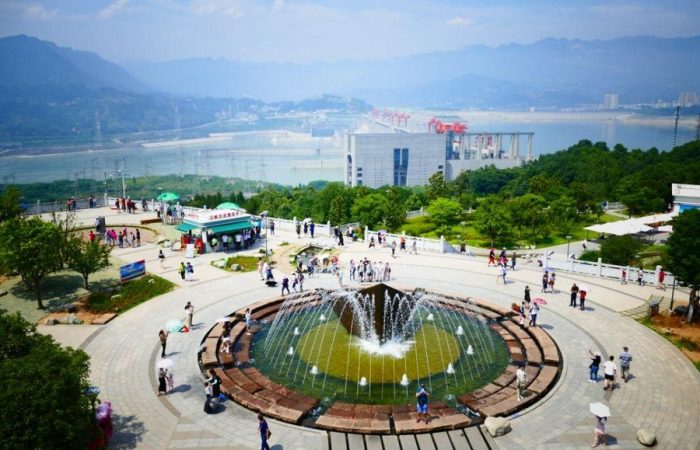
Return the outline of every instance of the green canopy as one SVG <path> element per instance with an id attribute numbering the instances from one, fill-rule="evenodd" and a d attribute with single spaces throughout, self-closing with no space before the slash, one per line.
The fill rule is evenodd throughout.
<path id="1" fill-rule="evenodd" d="M 227 224 L 218 225 L 207 228 L 215 233 L 231 232 L 251 228 L 253 228 L 253 225 L 249 220 Z"/>
<path id="2" fill-rule="evenodd" d="M 189 224 L 185 223 L 182 223 L 178 225 L 177 224 L 176 228 L 178 231 L 185 232 L 185 233 L 199 228 L 200 227 Z"/>
<path id="3" fill-rule="evenodd" d="M 180 199 L 180 197 L 178 194 L 171 192 L 165 192 L 156 197 L 156 200 L 165 202 L 169 202 L 176 201 Z"/>
<path id="4" fill-rule="evenodd" d="M 218 209 L 241 209 L 241 208 L 238 204 L 231 202 L 225 202 L 220 204 L 215 208 Z"/>

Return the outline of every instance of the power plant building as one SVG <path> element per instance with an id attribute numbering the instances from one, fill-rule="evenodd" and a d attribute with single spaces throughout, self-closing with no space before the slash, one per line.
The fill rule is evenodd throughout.
<path id="1" fill-rule="evenodd" d="M 428 184 L 429 178 L 436 172 L 442 172 L 447 180 L 452 180 L 464 171 L 477 169 L 493 165 L 497 168 L 507 168 L 519 166 L 523 160 L 519 153 L 519 143 L 521 135 L 527 138 L 527 160 L 532 159 L 532 142 L 534 133 L 476 133 L 463 131 L 459 133 L 433 133 L 390 132 L 382 133 L 352 133 L 348 135 L 346 153 L 344 159 L 345 184 L 349 186 L 366 186 L 372 188 L 378 188 L 382 186 L 418 186 Z M 510 143 L 507 150 L 502 149 L 504 141 Z"/>

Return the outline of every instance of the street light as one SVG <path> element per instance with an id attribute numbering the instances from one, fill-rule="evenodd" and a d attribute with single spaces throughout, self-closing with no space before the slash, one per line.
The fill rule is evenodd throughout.
<path id="1" fill-rule="evenodd" d="M 268 257 L 268 221 L 267 219 L 268 211 L 266 210 L 259 214 L 264 221 L 265 237 L 265 260 L 267 263 Z"/>
<path id="2" fill-rule="evenodd" d="M 567 242 L 567 254 L 566 256 L 567 260 L 569 259 L 570 241 L 572 237 L 573 236 L 568 235 L 566 236 Z"/>

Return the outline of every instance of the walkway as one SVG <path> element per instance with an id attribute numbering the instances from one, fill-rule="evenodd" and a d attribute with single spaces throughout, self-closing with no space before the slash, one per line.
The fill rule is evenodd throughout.
<path id="1" fill-rule="evenodd" d="M 564 359 L 561 380 L 546 398 L 512 419 L 513 431 L 503 437 L 474 442 L 472 448 L 541 449 L 589 448 L 592 437 L 593 420 L 588 411 L 589 402 L 602 400 L 609 404 L 614 415 L 608 425 L 612 448 L 640 448 L 633 435 L 639 427 L 645 427 L 656 433 L 660 442 L 657 448 L 694 450 L 700 447 L 700 437 L 696 431 L 700 425 L 700 374 L 684 355 L 663 338 L 619 313 L 642 305 L 654 293 L 654 287 L 621 286 L 614 281 L 559 273 L 557 287 L 565 292 L 541 295 L 549 304 L 541 311 L 539 321 L 558 343 Z M 223 411 L 215 415 L 205 415 L 202 410 L 204 398 L 201 375 L 197 363 L 197 352 L 202 336 L 216 319 L 252 302 L 278 294 L 277 290 L 265 287 L 255 273 L 231 274 L 221 272 L 209 280 L 191 284 L 148 302 L 124 314 L 87 337 L 81 345 L 92 357 L 92 381 L 103 389 L 101 399 L 112 401 L 115 414 L 114 448 L 206 448 L 257 449 L 256 419 L 254 414 L 232 402 L 225 402 Z M 456 255 L 400 255 L 391 262 L 396 282 L 468 295 L 506 306 L 521 299 L 524 286 L 529 283 L 536 298 L 541 274 L 534 265 L 510 273 L 508 285 L 496 284 L 496 270 L 486 267 L 485 260 Z M 393 447 L 394 438 L 330 435 L 324 432 L 272 421 L 271 427 L 276 450 L 336 448 L 368 449 Z M 189 299 L 195 306 L 195 325 L 191 333 L 170 335 L 167 353 L 175 362 L 176 391 L 164 397 L 156 397 L 155 366 L 159 350 L 157 333 L 169 318 L 182 318 L 184 305 Z M 631 381 L 610 393 L 604 393 L 601 384 L 586 383 L 589 348 L 605 355 L 617 355 L 626 344 L 634 356 Z M 402 448 L 447 448 L 447 441 L 456 449 L 469 448 L 468 436 L 480 430 L 474 429 L 465 434 L 455 433 L 401 437 Z M 368 249 L 360 242 L 342 249 L 341 260 L 346 265 L 350 258 L 390 259 L 390 249 Z M 574 280 L 592 287 L 585 313 L 568 307 L 568 288 Z M 338 282 L 334 276 L 309 278 L 304 287 L 335 287 Z M 279 234 L 271 239 L 271 248 L 284 240 L 295 243 L 296 236 Z M 58 339 L 71 333 L 69 326 L 55 330 Z"/>

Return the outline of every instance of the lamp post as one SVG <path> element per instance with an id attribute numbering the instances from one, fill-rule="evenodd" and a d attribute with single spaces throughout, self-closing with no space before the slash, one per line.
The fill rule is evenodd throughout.
<path id="1" fill-rule="evenodd" d="M 266 210 L 259 214 L 264 222 L 265 236 L 265 260 L 267 263 L 268 257 L 268 221 L 267 219 L 268 211 Z"/>
<path id="2" fill-rule="evenodd" d="M 676 283 L 676 276 L 674 275 L 673 277 L 672 292 L 669 309 L 672 313 L 673 311 L 674 298 Z"/>
<path id="3" fill-rule="evenodd" d="M 567 254 L 566 256 L 567 260 L 569 259 L 570 241 L 572 237 L 573 236 L 568 235 L 566 236 L 567 242 Z"/>

